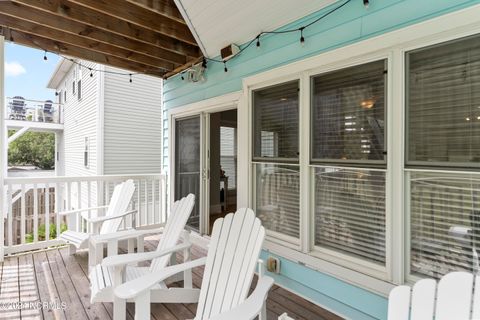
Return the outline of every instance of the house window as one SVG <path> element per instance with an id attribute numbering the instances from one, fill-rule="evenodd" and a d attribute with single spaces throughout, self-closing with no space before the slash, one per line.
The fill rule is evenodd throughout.
<path id="1" fill-rule="evenodd" d="M 384 266 L 386 261 L 385 246 L 385 220 L 386 216 L 385 199 L 385 182 L 386 162 L 385 157 L 386 71 L 386 59 L 311 77 L 311 164 L 314 168 L 312 173 L 314 184 L 314 246 Z"/>
<path id="2" fill-rule="evenodd" d="M 84 161 L 84 165 L 87 169 L 89 166 L 89 138 L 87 137 L 85 137 L 84 142 L 84 152 L 83 157 Z"/>
<path id="3" fill-rule="evenodd" d="M 480 162 L 480 36 L 477 35 L 407 52 L 406 57 L 406 143 L 407 147 L 406 164 L 409 204 L 410 256 L 409 268 L 411 274 L 432 277 L 438 277 L 454 270 L 464 270 L 476 273 L 479 269 L 478 250 L 480 246 L 480 177 L 478 170 Z"/>
<path id="4" fill-rule="evenodd" d="M 299 239 L 299 198 L 300 186 L 299 163 L 299 82 L 296 80 L 291 82 L 253 91 L 253 115 L 254 119 L 253 142 L 253 154 L 254 170 L 256 174 L 255 188 L 256 210 L 258 216 L 262 221 L 265 227 L 272 232 L 272 236 L 278 235 Z"/>
<path id="5" fill-rule="evenodd" d="M 76 93 L 76 87 L 77 71 L 77 67 L 74 67 L 73 71 L 72 84 L 72 95 L 75 95 Z"/>
<path id="6" fill-rule="evenodd" d="M 77 94 L 78 100 L 81 100 L 82 96 L 82 78 L 83 74 L 82 69 L 83 68 L 79 67 L 77 75 L 78 75 L 77 88 L 78 96 Z"/>

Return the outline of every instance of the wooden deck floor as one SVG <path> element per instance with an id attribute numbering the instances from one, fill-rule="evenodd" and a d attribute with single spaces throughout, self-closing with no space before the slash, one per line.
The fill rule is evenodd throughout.
<path id="1" fill-rule="evenodd" d="M 112 319 L 112 303 L 103 303 L 89 304 L 90 293 L 87 266 L 87 252 L 80 252 L 70 257 L 66 248 L 60 248 L 6 258 L 0 269 L 0 319 L 97 319 Z M 286 312 L 295 319 L 305 320 L 340 319 L 339 317 L 275 285 L 270 292 L 267 304 L 268 319 L 277 319 L 278 315 Z M 152 304 L 151 313 L 151 319 L 164 320 L 193 319 L 197 304 Z M 204 268 L 196 268 L 193 275 L 194 285 L 199 287 Z M 192 251 L 194 258 L 206 254 L 200 247 L 194 247 Z M 147 250 L 153 250 L 157 244 L 156 239 L 149 239 L 146 243 Z M 127 318 L 133 319 L 134 305 L 128 304 Z"/>

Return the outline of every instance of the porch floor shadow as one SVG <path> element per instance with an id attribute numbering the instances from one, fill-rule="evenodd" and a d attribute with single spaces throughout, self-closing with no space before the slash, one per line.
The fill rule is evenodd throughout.
<path id="1" fill-rule="evenodd" d="M 70 319 L 74 320 L 89 319 L 112 319 L 113 311 L 113 303 L 90 303 L 90 293 L 87 260 L 88 256 L 85 250 L 69 257 L 67 248 L 62 247 L 53 249 L 7 257 L 0 267 L 0 319 L 10 320 L 17 319 Z M 282 313 L 287 312 L 292 319 L 305 320 L 336 320 L 341 318 L 302 298 L 286 290 L 275 285 L 270 291 L 267 302 L 267 320 L 276 320 Z M 193 319 L 197 304 L 151 304 L 151 319 L 162 320 L 176 320 Z M 200 287 L 204 268 L 195 268 L 193 272 L 193 286 Z M 145 240 L 146 250 L 155 250 L 158 242 L 158 237 L 151 237 Z M 206 255 L 206 251 L 202 247 L 194 246 L 192 250 L 192 259 Z M 133 319 L 134 313 L 134 304 L 130 302 L 127 306 L 127 319 Z M 183 261 L 180 254 L 177 261 Z M 252 287 L 257 283 L 255 278 Z"/>

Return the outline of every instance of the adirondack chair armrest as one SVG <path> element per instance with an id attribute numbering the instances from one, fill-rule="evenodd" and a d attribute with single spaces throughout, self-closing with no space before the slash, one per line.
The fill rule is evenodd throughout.
<path id="1" fill-rule="evenodd" d="M 127 211 L 123 213 L 110 216 L 106 216 L 96 217 L 90 218 L 86 213 L 82 213 L 81 215 L 83 219 L 84 219 L 89 223 L 102 223 L 109 220 L 120 218 L 122 218 L 128 215 L 134 214 L 138 211 L 136 210 L 130 210 L 132 211 Z"/>
<path id="2" fill-rule="evenodd" d="M 64 216 L 76 213 L 78 213 L 93 210 L 105 209 L 108 208 L 108 205 L 104 206 L 92 207 L 86 208 L 82 208 L 73 210 L 58 212 L 59 215 Z"/>
<path id="3" fill-rule="evenodd" d="M 119 241 L 124 240 L 135 239 L 141 236 L 147 236 L 149 235 L 163 233 L 164 227 L 152 229 L 129 229 L 106 234 L 94 235 L 90 238 L 90 241 L 95 244 L 106 243 L 113 241 Z"/>
<path id="4" fill-rule="evenodd" d="M 171 253 L 183 250 L 190 247 L 192 244 L 188 242 L 187 243 L 183 243 L 175 246 L 171 248 L 164 250 L 147 252 L 143 253 L 134 253 L 112 256 L 107 257 L 102 260 L 102 266 L 107 267 L 123 266 L 132 263 L 136 263 L 140 262 L 147 261 L 167 255 Z"/>
<path id="5" fill-rule="evenodd" d="M 207 257 L 203 257 L 198 259 L 190 261 L 180 264 L 167 267 L 162 270 L 163 271 L 153 273 L 143 276 L 131 281 L 125 283 L 116 287 L 114 294 L 121 299 L 129 299 L 133 298 L 150 289 L 158 283 L 172 276 L 181 272 L 195 268 L 206 264 Z"/>
<path id="6" fill-rule="evenodd" d="M 266 276 L 260 277 L 256 287 L 252 294 L 242 303 L 230 310 L 222 313 L 209 319 L 212 320 L 250 320 L 255 318 L 261 311 L 262 307 L 263 307 L 268 295 L 268 293 L 274 282 L 273 278 Z"/>

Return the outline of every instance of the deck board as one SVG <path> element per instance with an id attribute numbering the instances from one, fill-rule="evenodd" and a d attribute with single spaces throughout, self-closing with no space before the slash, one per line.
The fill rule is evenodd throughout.
<path id="1" fill-rule="evenodd" d="M 0 266 L 0 302 L 30 301 L 66 303 L 67 310 L 55 309 L 32 308 L 19 310 L 0 310 L 0 319 L 19 319 L 86 319 L 90 320 L 101 319 L 112 319 L 113 307 L 112 303 L 102 303 L 90 304 L 90 291 L 88 277 L 88 255 L 85 251 L 69 256 L 67 248 L 57 248 L 49 250 L 41 251 L 6 258 Z M 303 320 L 337 320 L 341 318 L 302 298 L 278 286 L 274 286 L 270 292 L 267 302 L 267 320 L 276 320 L 280 314 L 287 312 L 292 319 Z M 196 311 L 197 304 L 151 304 L 151 318 L 158 320 L 175 320 L 192 319 Z M 200 267 L 193 270 L 193 284 L 196 288 L 201 286 L 204 267 Z M 192 249 L 192 259 L 205 255 L 207 251 L 195 245 Z M 155 250 L 158 242 L 155 238 L 149 238 L 145 243 L 146 251 Z M 134 304 L 127 303 L 127 320 L 133 320 L 134 310 Z M 176 259 L 183 262 L 183 258 L 180 253 Z M 256 283 L 256 278 L 252 285 L 252 290 Z"/>

